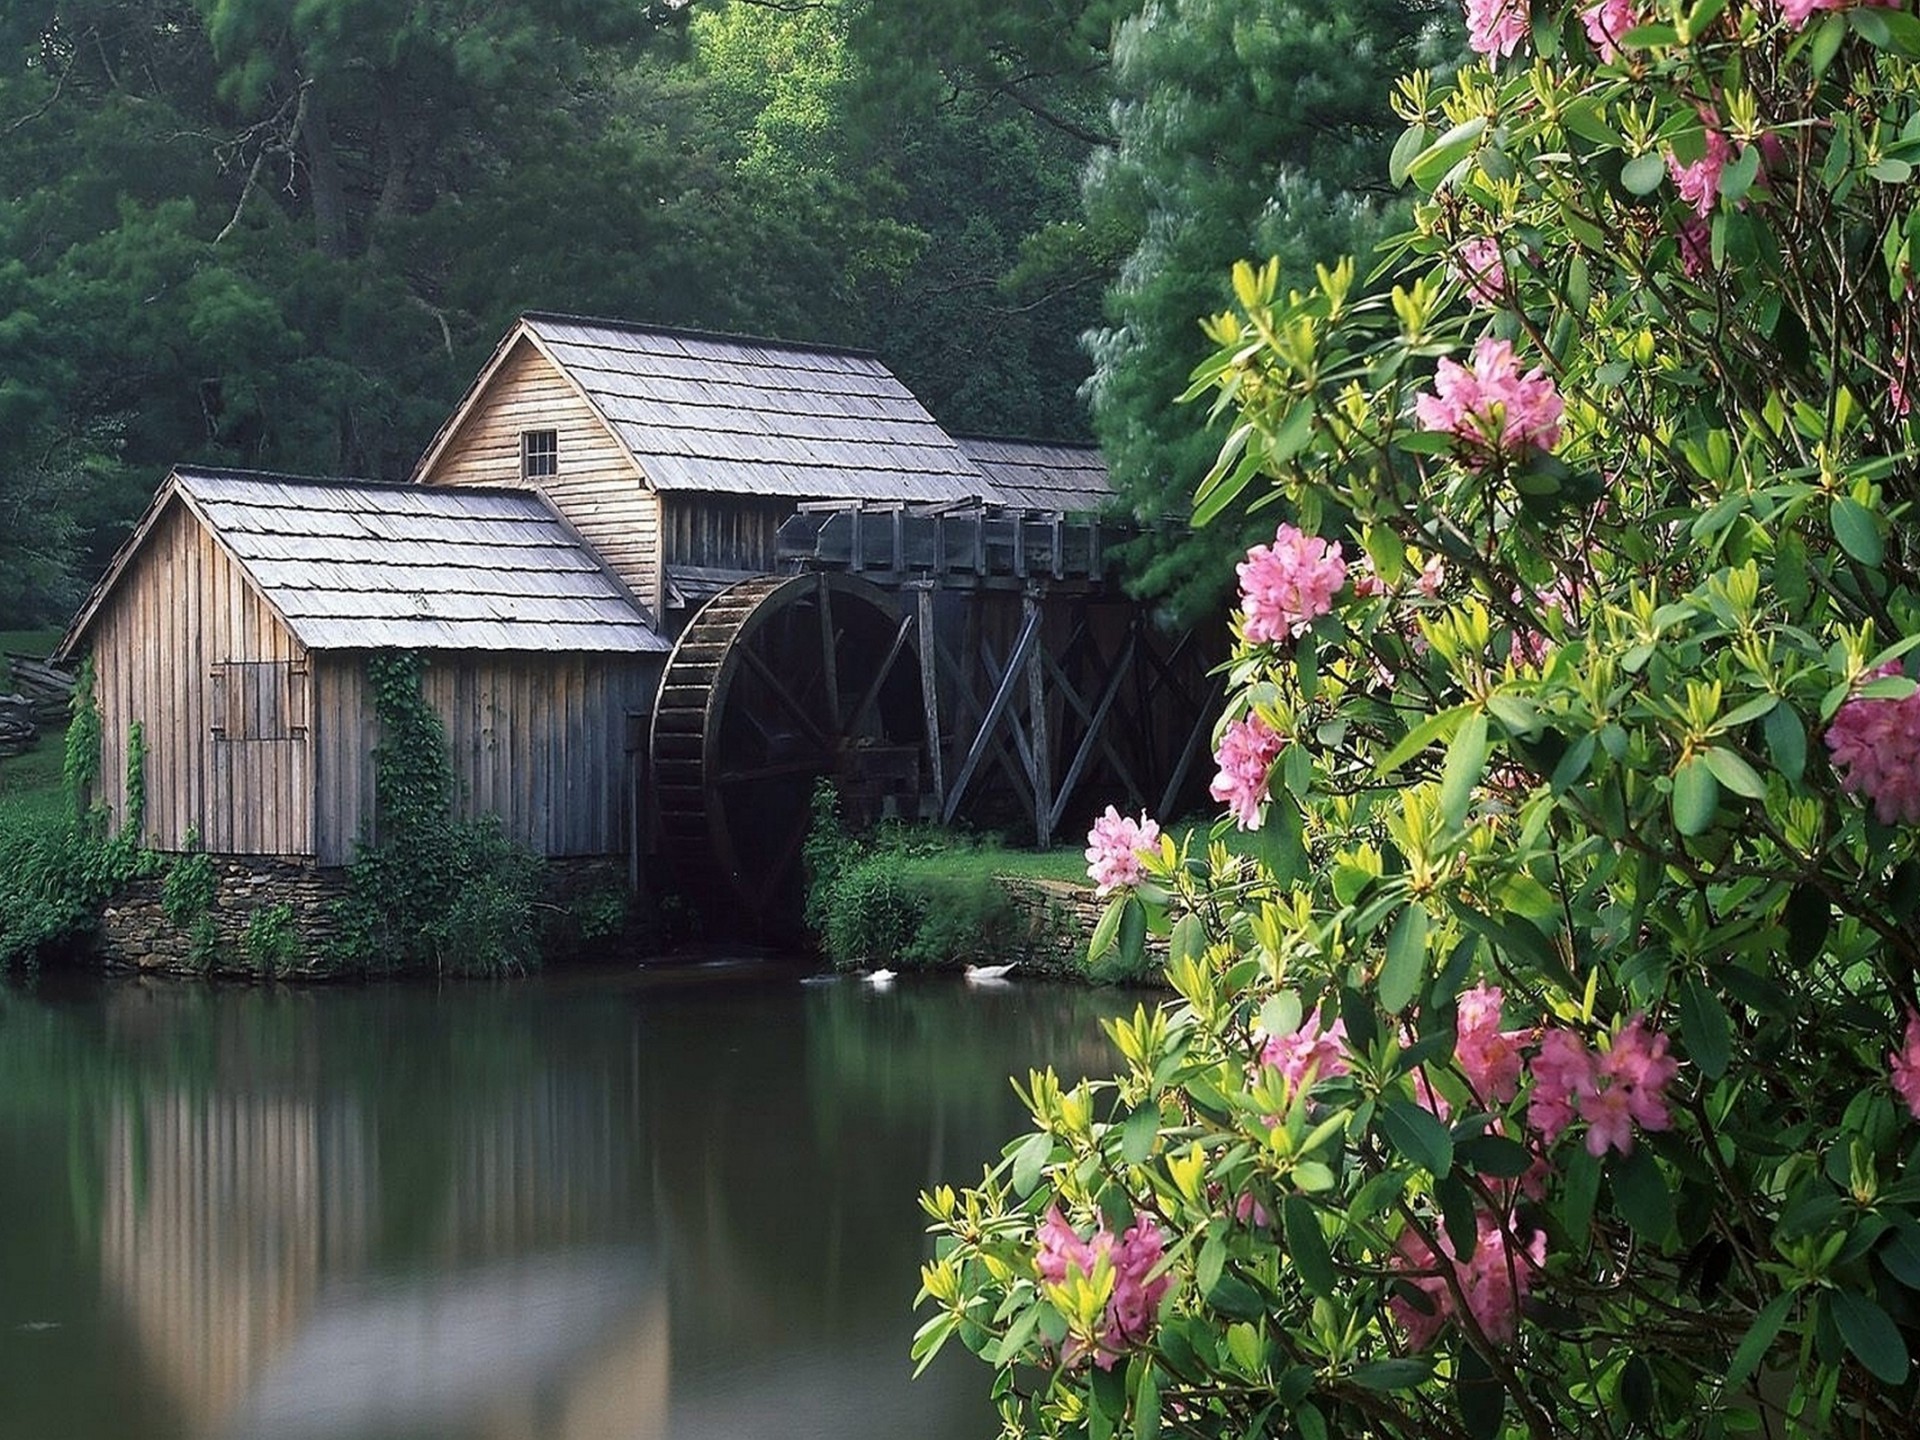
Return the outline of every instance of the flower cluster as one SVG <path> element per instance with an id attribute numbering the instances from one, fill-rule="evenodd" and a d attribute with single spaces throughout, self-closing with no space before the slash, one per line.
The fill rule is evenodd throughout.
<path id="1" fill-rule="evenodd" d="M 1482 1211 L 1478 1218 L 1476 1242 L 1469 1260 L 1460 1260 L 1444 1230 L 1437 1233 L 1439 1251 L 1412 1225 L 1402 1231 L 1396 1246 L 1395 1267 L 1408 1287 L 1420 1297 L 1394 1296 L 1388 1306 L 1414 1349 L 1426 1349 L 1446 1323 L 1457 1314 L 1456 1287 L 1473 1322 L 1488 1340 L 1503 1344 L 1515 1338 L 1520 1307 L 1529 1293 L 1534 1274 L 1545 1264 L 1546 1236 L 1537 1230 L 1522 1242 L 1500 1218 Z"/>
<path id="2" fill-rule="evenodd" d="M 1717 115 L 1704 109 L 1701 116 L 1706 125 L 1704 154 L 1697 161 L 1683 163 L 1670 151 L 1667 158 L 1668 171 L 1681 198 L 1693 207 L 1696 216 L 1703 221 L 1710 218 L 1718 200 L 1720 176 L 1725 166 L 1733 157 L 1732 144 L 1718 127 Z"/>
<path id="3" fill-rule="evenodd" d="M 1520 457 L 1534 450 L 1549 450 L 1558 443 L 1564 404 L 1556 386 L 1539 366 L 1522 375 L 1510 342 L 1485 336 L 1476 345 L 1468 366 L 1443 358 L 1437 368 L 1434 393 L 1416 396 L 1416 416 L 1423 429 L 1452 435 L 1467 447 L 1462 462 L 1477 470 L 1496 454 Z"/>
<path id="4" fill-rule="evenodd" d="M 1477 53 L 1487 57 L 1510 56 L 1530 31 L 1529 10 L 1525 0 L 1465 0 L 1466 20 L 1470 44 Z"/>
<path id="5" fill-rule="evenodd" d="M 1852 697 L 1841 705 L 1823 737 L 1844 791 L 1868 797 L 1881 824 L 1920 823 L 1920 690 L 1901 699 Z M 1869 678 L 1901 674 L 1897 662 L 1888 662 Z"/>
<path id="6" fill-rule="evenodd" d="M 1317 617 L 1331 612 L 1333 597 L 1346 580 L 1347 566 L 1339 546 L 1303 533 L 1291 524 L 1280 524 L 1272 545 L 1256 545 L 1236 568 L 1240 581 L 1245 638 L 1251 645 L 1300 636 Z"/>
<path id="7" fill-rule="evenodd" d="M 1891 1083 L 1896 1093 L 1906 1104 L 1916 1119 L 1920 1119 L 1920 1014 L 1909 1008 L 1901 1049 L 1889 1053 Z"/>
<path id="8" fill-rule="evenodd" d="M 1505 301 L 1506 277 L 1501 248 L 1497 240 L 1488 236 L 1475 236 L 1464 241 L 1457 247 L 1452 266 L 1468 297 L 1477 304 L 1500 307 Z"/>
<path id="9" fill-rule="evenodd" d="M 1152 1332 L 1161 1300 L 1172 1283 L 1170 1274 L 1153 1275 L 1164 1254 L 1164 1239 L 1155 1220 L 1141 1215 L 1118 1240 L 1102 1223 L 1090 1240 L 1083 1240 L 1054 1206 L 1049 1209 L 1038 1231 L 1036 1268 L 1043 1281 L 1055 1286 L 1066 1284 L 1071 1275 L 1092 1278 L 1103 1256 L 1111 1266 L 1112 1286 L 1092 1352 L 1095 1365 L 1109 1370 L 1128 1348 L 1143 1343 Z M 1063 1358 L 1072 1365 L 1085 1356 L 1087 1350 L 1070 1342 Z"/>
<path id="10" fill-rule="evenodd" d="M 1088 832 L 1086 854 L 1089 876 L 1095 884 L 1097 894 L 1104 895 L 1120 887 L 1137 885 L 1146 877 L 1141 855 L 1158 847 L 1161 827 L 1143 811 L 1138 820 L 1122 815 L 1110 804 Z"/>
<path id="11" fill-rule="evenodd" d="M 1887 8 L 1899 8 L 1902 0 L 1778 0 L 1778 7 L 1784 20 L 1795 29 L 1803 29 L 1817 12 L 1837 12 L 1852 8 L 1857 4 Z"/>
<path id="12" fill-rule="evenodd" d="M 1219 769 L 1208 790 L 1213 800 L 1227 805 L 1241 830 L 1257 830 L 1263 821 L 1262 807 L 1268 798 L 1269 773 L 1284 744 L 1283 737 L 1256 713 L 1244 719 L 1230 722 L 1223 733 L 1215 756 Z"/>
<path id="13" fill-rule="evenodd" d="M 1317 1011 L 1298 1029 L 1289 1035 L 1270 1036 L 1262 1050 L 1261 1063 L 1280 1072 L 1291 1094 L 1319 1080 L 1349 1073 L 1346 1032 L 1343 1021 L 1336 1019 L 1323 1030 Z"/>
<path id="14" fill-rule="evenodd" d="M 1640 22 L 1632 0 L 1599 0 L 1581 11 L 1581 19 L 1589 39 L 1602 63 L 1612 63 L 1620 56 L 1620 40 Z"/>
<path id="15" fill-rule="evenodd" d="M 1678 1071 L 1678 1062 L 1669 1056 L 1669 1037 L 1647 1031 L 1643 1014 L 1638 1014 L 1614 1034 L 1606 1052 L 1595 1054 L 1572 1029 L 1549 1028 L 1529 1068 L 1533 1083 L 1528 1110 L 1528 1123 L 1550 1146 L 1577 1116 L 1587 1123 L 1586 1150 L 1597 1158 L 1611 1148 L 1623 1155 L 1632 1153 L 1634 1124 L 1646 1131 L 1665 1131 L 1672 1123 L 1664 1092 Z"/>
<path id="16" fill-rule="evenodd" d="M 1504 1031 L 1499 1028 L 1504 997 L 1501 989 L 1482 982 L 1459 997 L 1457 1007 L 1455 1063 L 1484 1103 L 1501 1105 L 1516 1097 L 1523 1068 L 1522 1045 L 1531 1038 L 1531 1030 Z"/>

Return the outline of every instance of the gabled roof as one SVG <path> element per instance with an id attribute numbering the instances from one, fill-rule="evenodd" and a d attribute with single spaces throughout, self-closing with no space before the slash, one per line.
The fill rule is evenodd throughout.
<path id="1" fill-rule="evenodd" d="M 314 650 L 393 648 L 506 651 L 649 653 L 671 648 L 596 555 L 533 491 L 435 488 L 230 471 L 177 469 L 67 632 L 63 652 L 75 646 L 117 580 L 169 504 L 181 503 L 197 516 L 302 644 Z"/>
<path id="2" fill-rule="evenodd" d="M 531 342 L 562 372 L 631 455 L 650 484 L 662 491 L 762 494 L 807 499 L 921 501 L 998 500 L 991 482 L 895 376 L 874 356 L 865 352 L 692 332 L 536 312 L 523 315 L 423 457 L 415 476 L 431 466 L 516 344 Z"/>
<path id="3" fill-rule="evenodd" d="M 959 447 L 992 482 L 1003 504 L 1012 507 L 1080 513 L 1098 513 L 1115 497 L 1104 458 L 1096 447 L 1016 439 L 956 436 Z"/>

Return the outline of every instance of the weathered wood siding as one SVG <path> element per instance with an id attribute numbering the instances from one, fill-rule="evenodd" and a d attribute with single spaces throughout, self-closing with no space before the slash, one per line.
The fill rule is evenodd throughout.
<path id="1" fill-rule="evenodd" d="M 419 475 L 422 483 L 446 485 L 532 484 L 545 493 L 557 510 L 595 547 L 641 602 L 658 615 L 663 607 L 659 496 L 644 483 L 634 462 L 579 394 L 531 343 L 523 340 L 510 354 L 430 470 Z M 557 473 L 528 482 L 521 475 L 521 434 L 527 430 L 557 431 Z"/>
<path id="2" fill-rule="evenodd" d="M 459 654 L 444 651 L 429 658 L 423 692 L 447 729 L 462 816 L 498 815 L 510 836 L 543 856 L 621 855 L 627 848 L 631 776 L 626 715 L 650 708 L 662 657 Z M 317 747 L 317 839 L 321 864 L 349 861 L 356 841 L 371 831 L 374 809 L 372 752 L 379 736 L 361 654 L 342 653 L 319 657 L 315 678 L 316 709 L 325 719 Z"/>
<path id="3" fill-rule="evenodd" d="M 672 493 L 665 496 L 666 564 L 743 570 L 758 573 L 772 573 L 776 567 L 779 525 L 793 513 L 797 502 L 788 497 L 718 494 Z"/>
<path id="4" fill-rule="evenodd" d="M 127 815 L 126 767 L 130 726 L 139 721 L 146 742 L 144 840 L 153 848 L 171 852 L 186 848 L 190 831 L 209 852 L 306 857 L 314 852 L 308 656 L 196 517 L 177 502 L 164 513 L 96 620 L 91 643 L 103 732 L 102 796 L 117 825 Z"/>

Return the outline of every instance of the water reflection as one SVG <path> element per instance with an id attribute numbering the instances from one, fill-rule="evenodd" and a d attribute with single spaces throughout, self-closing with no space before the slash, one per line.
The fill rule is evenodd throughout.
<path id="1" fill-rule="evenodd" d="M 1020 1121 L 1006 1077 L 1049 1062 L 1069 1074 L 1110 1064 L 1096 1021 L 1133 1001 L 1079 990 L 904 983 L 889 991 L 726 978 L 726 983 L 670 984 L 651 978 L 545 980 L 515 986 L 284 992 L 127 983 L 0 996 L 0 1347 L 0 1436 L 305 1437 L 548 1437 L 971 1436 L 990 1430 L 982 1369 L 959 1360 L 908 1386 L 909 1303 L 925 1244 L 913 1195 L 929 1183 L 968 1181 Z"/>

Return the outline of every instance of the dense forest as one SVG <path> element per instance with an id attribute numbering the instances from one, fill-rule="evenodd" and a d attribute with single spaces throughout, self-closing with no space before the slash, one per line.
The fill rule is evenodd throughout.
<path id="1" fill-rule="evenodd" d="M 0 11 L 0 628 L 62 621 L 174 462 L 400 479 L 516 313 L 537 308 L 872 348 L 953 431 L 1100 440 L 1134 512 L 1175 515 L 1217 442 L 1175 399 L 1205 345 L 1195 320 L 1222 304 L 1233 259 L 1278 252 L 1294 265 L 1365 242 L 1394 220 L 1384 177 L 1390 75 L 1451 53 L 1453 31 L 1424 0 L 1014 0 L 631 0 L 421 0 L 15 0 Z M 1163 538 L 1137 559 L 1144 591 L 1191 607 L 1229 581 L 1233 532 L 1215 527 L 1206 543 Z"/>

